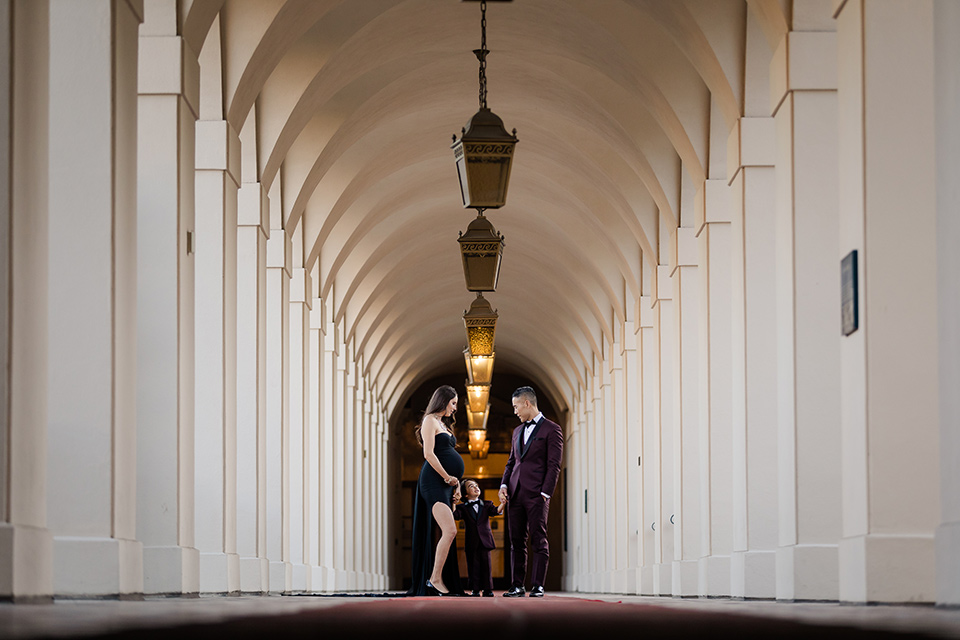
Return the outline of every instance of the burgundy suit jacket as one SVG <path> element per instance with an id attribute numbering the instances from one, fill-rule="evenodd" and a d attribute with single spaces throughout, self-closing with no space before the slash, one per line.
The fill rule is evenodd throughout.
<path id="1" fill-rule="evenodd" d="M 561 467 L 563 456 L 563 433 L 558 424 L 544 417 L 533 430 L 525 448 L 523 442 L 523 424 L 519 425 L 513 432 L 511 451 L 505 469 L 501 484 L 507 486 L 509 498 L 526 498 L 538 496 L 542 493 L 552 496 L 555 490 Z"/>
<path id="2" fill-rule="evenodd" d="M 468 551 L 478 545 L 485 549 L 492 550 L 496 546 L 489 521 L 490 517 L 498 515 L 497 508 L 492 501 L 482 499 L 479 510 L 475 512 L 472 506 L 467 504 L 458 504 L 454 511 L 454 518 L 465 520 L 465 546 Z"/>

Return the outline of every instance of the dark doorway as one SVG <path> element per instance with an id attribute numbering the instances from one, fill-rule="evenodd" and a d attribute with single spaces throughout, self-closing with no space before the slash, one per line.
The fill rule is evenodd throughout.
<path id="1" fill-rule="evenodd" d="M 391 416 L 391 468 L 389 477 L 393 478 L 390 502 L 390 518 L 394 528 L 393 571 L 392 588 L 406 590 L 410 585 L 411 559 L 411 534 L 416 485 L 423 459 L 422 449 L 417 443 L 414 432 L 432 393 L 439 385 L 448 384 L 460 391 L 461 399 L 454 430 L 458 441 L 457 447 L 464 459 L 466 476 L 477 480 L 485 499 L 498 503 L 497 494 L 511 445 L 511 434 L 519 421 L 513 413 L 511 398 L 513 391 L 520 386 L 531 385 L 538 391 L 538 406 L 546 417 L 566 427 L 550 399 L 540 386 L 526 378 L 505 373 L 495 373 L 490 395 L 491 410 L 487 425 L 487 439 L 490 443 L 486 458 L 472 458 L 467 447 L 468 435 L 464 396 L 464 373 L 433 377 L 414 390 L 406 403 Z M 564 499 L 561 482 L 551 500 L 548 528 L 551 557 L 545 587 L 549 591 L 561 590 L 563 570 L 563 519 Z M 509 588 L 509 541 L 506 535 L 505 515 L 490 520 L 497 548 L 490 555 L 496 590 Z M 458 534 L 457 546 L 460 557 L 461 576 L 467 577 L 462 528 Z"/>

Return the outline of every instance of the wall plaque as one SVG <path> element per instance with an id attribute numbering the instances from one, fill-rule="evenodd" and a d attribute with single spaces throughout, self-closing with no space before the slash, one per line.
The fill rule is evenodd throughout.
<path id="1" fill-rule="evenodd" d="M 857 330 L 859 322 L 858 305 L 858 273 L 857 250 L 853 250 L 842 259 L 841 266 L 842 304 L 841 303 L 842 331 L 844 336 L 848 336 Z"/>

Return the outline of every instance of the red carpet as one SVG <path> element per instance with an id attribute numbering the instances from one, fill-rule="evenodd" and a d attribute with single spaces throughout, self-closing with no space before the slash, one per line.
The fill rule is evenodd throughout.
<path id="1" fill-rule="evenodd" d="M 813 625 L 778 619 L 681 609 L 645 604 L 607 602 L 549 595 L 542 599 L 468 598 L 370 598 L 290 615 L 240 618 L 217 624 L 178 626 L 171 620 L 173 628 L 140 630 L 99 636 L 103 638 L 172 639 L 177 640 L 235 638 L 416 638 L 424 640 L 455 640 L 508 639 L 543 640 L 557 638 L 637 638 L 641 640 L 656 638 L 733 638 L 744 639 L 841 638 L 845 640 L 915 638 L 927 637 L 847 627 Z"/>

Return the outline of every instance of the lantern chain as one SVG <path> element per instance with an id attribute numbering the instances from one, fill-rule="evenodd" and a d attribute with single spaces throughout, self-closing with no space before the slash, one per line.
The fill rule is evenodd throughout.
<path id="1" fill-rule="evenodd" d="M 481 47 L 477 54 L 480 62 L 479 71 L 479 103 L 481 109 L 487 109 L 487 101 L 486 96 L 487 92 L 486 67 L 486 55 L 488 52 L 486 46 L 486 0 L 481 0 Z"/>

